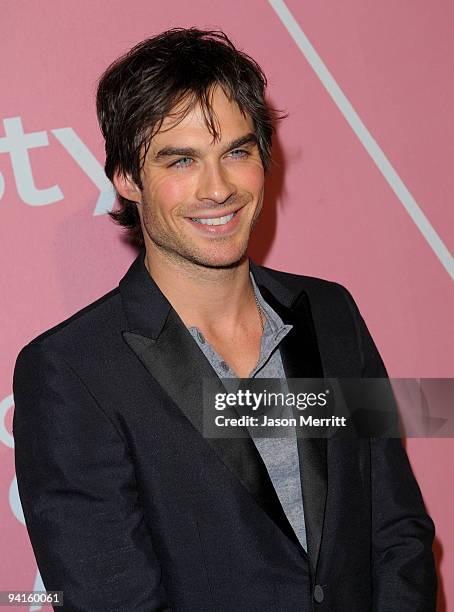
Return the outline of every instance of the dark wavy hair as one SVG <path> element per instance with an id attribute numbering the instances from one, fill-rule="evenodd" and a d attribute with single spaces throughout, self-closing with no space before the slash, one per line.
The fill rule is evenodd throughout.
<path id="1" fill-rule="evenodd" d="M 216 118 L 211 105 L 211 94 L 214 86 L 220 86 L 230 100 L 235 101 L 242 112 L 252 118 L 260 156 L 265 170 L 269 167 L 274 121 L 280 116 L 265 101 L 266 78 L 260 66 L 248 55 L 236 49 L 225 33 L 218 31 L 206 31 L 193 28 L 175 28 L 141 42 L 109 66 L 100 79 L 97 92 L 97 111 L 99 124 L 104 137 L 106 154 L 105 169 L 107 177 L 111 180 L 116 172 L 130 176 L 141 190 L 141 171 L 152 138 L 159 130 L 165 117 L 178 105 L 179 111 L 175 124 L 182 120 L 195 105 L 200 104 L 208 129 L 215 139 L 219 136 Z M 136 203 L 118 195 L 120 208 L 108 213 L 116 222 L 127 229 L 130 239 L 138 245 L 143 245 L 143 237 Z"/>

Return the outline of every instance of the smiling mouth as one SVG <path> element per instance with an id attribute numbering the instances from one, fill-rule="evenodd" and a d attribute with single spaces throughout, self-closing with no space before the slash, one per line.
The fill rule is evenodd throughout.
<path id="1" fill-rule="evenodd" d="M 192 221 L 199 223 L 203 225 L 208 225 L 215 226 L 224 225 L 230 222 L 237 213 L 237 211 L 228 215 L 222 217 L 212 218 L 191 218 Z"/>

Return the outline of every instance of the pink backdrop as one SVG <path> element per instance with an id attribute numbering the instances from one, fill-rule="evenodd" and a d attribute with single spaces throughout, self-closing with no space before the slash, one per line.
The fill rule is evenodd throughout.
<path id="1" fill-rule="evenodd" d="M 0 378 L 0 523 L 1 527 L 0 590 L 40 588 L 39 576 L 23 522 L 15 481 L 11 429 L 13 406 L 11 382 L 16 354 L 27 341 L 114 287 L 136 254 L 120 240 L 120 232 L 104 214 L 113 204 L 112 193 L 102 172 L 103 144 L 96 122 L 94 99 L 97 78 L 110 61 L 142 39 L 176 25 L 220 28 L 261 63 L 268 77 L 271 103 L 290 114 L 279 130 L 265 211 L 253 247 L 254 258 L 272 267 L 332 279 L 345 284 L 356 298 L 391 375 L 398 377 L 453 377 L 453 298 L 449 249 L 453 250 L 454 130 L 451 111 L 454 106 L 454 5 L 448 0 L 429 3 L 424 0 L 347 0 L 343 2 L 242 0 L 241 4 L 214 0 L 165 3 L 155 0 L 78 0 L 31 2 L 12 0 L 2 3 L 0 130 L 0 186 L 2 270 L 1 312 L 3 321 Z M 452 479 L 453 444 L 451 439 L 407 440 L 407 449 L 427 505 L 437 527 L 436 556 L 441 581 L 439 610 L 454 610 L 453 488 Z"/>

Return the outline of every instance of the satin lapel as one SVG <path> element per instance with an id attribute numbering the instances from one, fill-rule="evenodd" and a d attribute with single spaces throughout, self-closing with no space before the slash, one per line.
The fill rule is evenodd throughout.
<path id="1" fill-rule="evenodd" d="M 174 311 L 170 310 L 162 331 L 156 339 L 149 338 L 136 332 L 124 331 L 123 336 L 128 345 L 135 353 L 149 372 L 185 415 L 195 428 L 203 436 L 203 417 L 202 413 L 203 379 L 210 378 L 219 385 L 219 392 L 225 392 L 225 389 L 209 363 L 194 341 L 190 334 Z M 251 438 L 247 437 L 234 439 L 205 439 L 211 446 L 230 471 L 235 475 L 265 511 L 287 536 L 299 545 L 297 538 L 286 517 L 263 462 Z"/>
<path id="2" fill-rule="evenodd" d="M 279 315 L 285 324 L 291 324 L 293 328 L 282 341 L 280 348 L 286 378 L 323 378 L 323 370 L 308 297 L 306 293 L 302 292 L 289 309 L 273 297 L 267 288 L 259 284 L 260 291 L 265 299 Z M 308 553 L 313 574 L 315 576 L 319 554 L 326 506 L 327 486 L 327 456 L 326 439 L 298 437 L 298 449 L 308 549 Z"/>

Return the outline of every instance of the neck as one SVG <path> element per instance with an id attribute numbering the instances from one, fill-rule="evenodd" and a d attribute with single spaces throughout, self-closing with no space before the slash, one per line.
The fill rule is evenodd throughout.
<path id="1" fill-rule="evenodd" d="M 161 253 L 147 248 L 145 261 L 147 270 L 187 327 L 194 326 L 205 329 L 215 329 L 221 325 L 224 330 L 233 329 L 243 317 L 245 311 L 250 311 L 251 307 L 255 308 L 255 301 L 253 289 L 249 276 L 249 261 L 246 256 L 236 265 L 226 268 L 211 268 L 167 257 Z"/>

